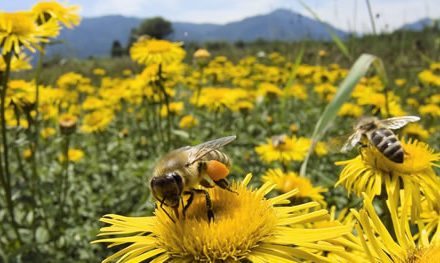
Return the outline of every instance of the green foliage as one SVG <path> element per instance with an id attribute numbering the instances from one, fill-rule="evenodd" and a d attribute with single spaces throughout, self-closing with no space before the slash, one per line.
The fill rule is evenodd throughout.
<path id="1" fill-rule="evenodd" d="M 138 36 L 147 35 L 153 38 L 158 39 L 163 39 L 170 35 L 173 31 L 171 22 L 161 17 L 152 17 L 154 18 L 145 19 L 139 26 L 136 30 L 135 32 Z"/>

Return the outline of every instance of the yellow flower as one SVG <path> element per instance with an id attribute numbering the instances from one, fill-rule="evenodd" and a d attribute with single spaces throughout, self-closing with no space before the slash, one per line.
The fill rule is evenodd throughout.
<path id="1" fill-rule="evenodd" d="M 130 76 L 134 73 L 129 69 L 125 69 L 122 71 L 122 75 L 125 76 Z"/>
<path id="2" fill-rule="evenodd" d="M 428 104 L 419 107 L 419 113 L 424 116 L 429 115 L 433 116 L 434 117 L 440 117 L 440 106 L 439 106 L 435 104 Z"/>
<path id="3" fill-rule="evenodd" d="M 283 93 L 283 92 L 280 88 L 273 84 L 265 82 L 266 83 L 261 83 L 258 88 L 258 93 L 261 97 L 262 96 L 270 98 L 276 98 L 282 95 Z"/>
<path id="4" fill-rule="evenodd" d="M 429 132 L 425 129 L 418 123 L 409 123 L 402 131 L 402 133 L 403 135 L 414 136 L 422 140 L 427 140 L 429 137 Z"/>
<path id="5" fill-rule="evenodd" d="M 160 114 L 162 117 L 166 117 L 169 114 L 174 115 L 178 115 L 183 111 L 184 107 L 184 103 L 182 102 L 171 102 L 169 105 L 169 113 L 166 105 L 162 105 L 161 109 Z"/>
<path id="6" fill-rule="evenodd" d="M 321 49 L 320 51 L 319 49 L 318 56 L 323 57 L 327 56 L 328 55 L 327 51 Z"/>
<path id="7" fill-rule="evenodd" d="M 262 178 L 262 182 L 266 183 L 268 182 L 276 185 L 276 189 L 282 193 L 286 193 L 295 189 L 298 189 L 298 194 L 294 196 L 301 199 L 308 198 L 321 204 L 325 204 L 324 197 L 321 193 L 325 192 L 328 190 L 319 186 L 314 187 L 309 178 L 304 177 L 300 177 L 297 173 L 293 172 L 288 172 L 284 173 L 281 169 L 277 168 L 278 169 L 269 169 Z M 300 200 L 300 202 L 293 202 L 296 203 L 303 203 L 304 200 Z"/>
<path id="8" fill-rule="evenodd" d="M 12 102 L 18 106 L 22 108 L 28 108 L 28 110 L 32 109 L 35 102 L 35 87 L 36 89 L 35 83 L 22 80 L 11 80 L 8 85 L 9 86 L 7 92 L 6 105 L 8 105 Z"/>
<path id="9" fill-rule="evenodd" d="M 130 49 L 130 55 L 133 60 L 141 64 L 162 64 L 166 65 L 181 61 L 185 55 L 185 51 L 181 47 L 182 43 L 176 43 L 170 42 L 166 40 L 146 39 L 145 38 L 137 41 Z"/>
<path id="10" fill-rule="evenodd" d="M 206 59 L 210 57 L 212 55 L 205 49 L 198 49 L 194 52 L 193 57 L 196 59 Z"/>
<path id="11" fill-rule="evenodd" d="M 194 94 L 191 99 L 191 103 L 192 103 L 198 106 L 205 107 L 212 111 L 223 109 L 225 107 L 233 109 L 238 101 L 243 100 L 249 99 L 249 93 L 242 89 L 238 89 L 218 87 L 205 87 L 201 92 L 199 97 L 197 97 L 197 94 Z"/>
<path id="12" fill-rule="evenodd" d="M 285 207 L 277 205 L 289 203 L 288 199 L 296 194 L 296 190 L 270 199 L 263 197 L 275 187 L 269 183 L 264 184 L 261 188 L 253 190 L 246 188 L 252 176 L 248 175 L 242 183 L 234 183 L 231 188 L 239 194 L 226 191 L 217 187 L 208 190 L 212 198 L 215 218 L 213 222 L 207 222 L 205 199 L 198 194 L 189 208 L 185 218 L 178 218 L 174 224 L 161 209 L 156 209 L 155 216 L 145 217 L 127 217 L 116 215 L 107 215 L 100 219 L 111 226 L 102 227 L 99 236 L 112 235 L 112 237 L 104 238 L 92 242 L 95 243 L 109 243 L 110 248 L 118 244 L 127 246 L 109 257 L 104 262 L 114 261 L 118 259 L 122 262 L 141 262 L 150 260 L 154 258 L 154 262 L 234 262 L 246 260 L 252 262 L 295 262 L 307 260 L 318 261 L 325 260 L 321 253 L 331 251 L 344 252 L 344 248 L 338 245 L 329 246 L 323 241 L 329 241 L 349 233 L 351 227 L 343 226 L 338 226 L 316 229 L 306 229 L 300 226 L 293 226 L 315 221 L 326 215 L 328 211 L 320 210 L 313 213 L 309 212 L 309 208 L 317 205 L 313 202 L 298 206 Z"/>
<path id="13" fill-rule="evenodd" d="M 14 72 L 31 69 L 32 67 L 30 63 L 30 58 L 28 57 L 23 53 L 19 53 L 18 55 L 16 54 L 12 57 L 11 62 L 11 71 Z M 6 69 L 6 64 L 3 56 L 0 56 L 0 71 L 3 71 L 3 73 Z"/>
<path id="14" fill-rule="evenodd" d="M 54 20 L 61 23 L 68 28 L 73 28 L 73 26 L 77 26 L 80 22 L 80 17 L 78 14 L 79 10 L 79 6 L 64 6 L 59 3 L 55 1 L 47 1 L 45 2 L 40 2 L 36 4 L 32 7 L 32 11 L 36 17 L 39 23 L 43 24 L 53 19 Z"/>
<path id="15" fill-rule="evenodd" d="M 357 118 L 361 117 L 363 114 L 364 113 L 362 107 L 352 103 L 344 103 L 338 113 L 339 116 L 349 116 Z"/>
<path id="16" fill-rule="evenodd" d="M 391 217 L 392 228 L 388 228 L 382 223 L 373 206 L 372 200 L 368 196 L 364 195 L 364 208 L 358 212 L 353 210 L 352 211 L 359 223 L 356 227 L 357 232 L 370 262 L 395 263 L 393 262 L 412 263 L 427 263 L 439 261 L 440 253 L 440 232 L 438 231 L 432 235 L 428 235 L 425 225 L 419 223 L 419 240 L 416 244 L 407 218 L 407 214 L 404 213 L 399 217 L 397 212 L 399 199 L 397 190 L 397 195 L 387 199 L 387 208 Z M 412 202 L 404 197 L 402 201 L 403 211 L 407 210 Z"/>
<path id="17" fill-rule="evenodd" d="M 76 128 L 77 121 L 77 117 L 71 114 L 67 113 L 63 114 L 61 114 L 58 119 L 60 130 L 62 134 L 68 135 L 74 132 Z"/>
<path id="18" fill-rule="evenodd" d="M 92 73 L 95 75 L 99 76 L 103 76 L 107 73 L 106 72 L 104 69 L 100 68 L 97 68 L 93 69 Z"/>
<path id="19" fill-rule="evenodd" d="M 429 70 L 424 70 L 418 74 L 418 77 L 421 83 L 425 84 L 423 85 L 434 86 L 440 86 L 440 75 L 435 74 L 433 71 Z"/>
<path id="20" fill-rule="evenodd" d="M 45 127 L 47 128 L 42 129 L 40 133 L 41 136 L 45 139 L 49 138 L 50 137 L 51 137 L 56 134 L 56 130 L 54 128 L 50 127 Z"/>
<path id="21" fill-rule="evenodd" d="M 256 147 L 255 146 L 255 150 L 262 160 L 266 163 L 271 163 L 275 161 L 280 161 L 284 163 L 295 161 L 303 161 L 307 153 L 310 146 L 310 140 L 306 138 L 302 137 L 297 138 L 296 136 L 290 137 L 286 137 L 280 142 L 275 142 L 272 138 L 267 140 L 267 142 Z"/>
<path id="22" fill-rule="evenodd" d="M 20 54 L 20 48 L 23 46 L 32 52 L 35 52 L 35 49 L 40 47 L 39 44 L 48 42 L 49 38 L 56 37 L 59 32 L 59 25 L 55 22 L 46 23 L 42 25 L 37 25 L 34 20 L 30 12 L 22 12 L 10 13 L 0 12 L 0 41 L 2 49 L 2 54 L 4 55 L 10 52 L 14 52 L 16 54 Z"/>
<path id="23" fill-rule="evenodd" d="M 182 117 L 179 123 L 179 127 L 183 129 L 189 129 L 194 127 L 198 125 L 198 119 L 196 118 L 192 115 L 186 115 Z"/>
<path id="24" fill-rule="evenodd" d="M 418 218 L 421 209 L 420 204 L 422 199 L 426 198 L 430 204 L 434 204 L 440 200 L 440 193 L 438 190 L 440 186 L 440 178 L 437 177 L 432 166 L 440 166 L 434 163 L 440 160 L 440 153 L 434 153 L 426 143 L 409 140 L 408 142 L 401 141 L 405 154 L 403 163 L 399 164 L 388 159 L 373 146 L 366 147 L 361 149 L 361 154 L 355 158 L 347 161 L 336 162 L 336 165 L 345 165 L 336 184 L 337 185 L 341 184 L 346 188 L 348 192 L 353 192 L 360 196 L 362 192 L 365 192 L 369 198 L 380 195 L 382 191 L 382 186 L 385 182 L 385 189 L 399 189 L 403 187 L 405 193 L 413 202 L 411 214 L 413 218 Z"/>
<path id="25" fill-rule="evenodd" d="M 84 156 L 84 152 L 82 150 L 78 149 L 73 149 L 73 148 L 68 150 L 68 160 L 71 162 L 78 162 L 82 160 Z M 59 159 L 61 162 L 65 162 L 65 156 L 63 155 L 59 155 Z"/>
<path id="26" fill-rule="evenodd" d="M 90 133 L 105 130 L 112 120 L 113 118 L 113 112 L 109 110 L 98 110 L 84 116 L 84 119 L 83 124 L 81 127 L 81 131 L 85 133 Z"/>
<path id="27" fill-rule="evenodd" d="M 295 84 L 289 87 L 284 90 L 285 96 L 290 96 L 295 98 L 299 100 L 307 100 L 308 96 L 308 94 L 305 86 L 301 84 Z"/>
<path id="28" fill-rule="evenodd" d="M 30 159 L 32 157 L 32 153 L 33 154 L 31 149 L 30 148 L 26 148 L 28 149 L 23 150 L 22 154 L 23 158 L 28 159 Z"/>
<path id="29" fill-rule="evenodd" d="M 407 79 L 401 78 L 397 79 L 395 79 L 394 82 L 396 86 L 401 87 L 405 85 L 407 81 L 405 80 Z"/>
<path id="30" fill-rule="evenodd" d="M 72 72 L 68 72 L 60 76 L 57 81 L 57 86 L 58 86 L 63 89 L 67 89 L 73 87 L 71 86 L 75 87 L 80 84 L 89 84 L 91 80 L 77 73 Z"/>
<path id="31" fill-rule="evenodd" d="M 317 84 L 314 88 L 314 91 L 323 99 L 327 101 L 330 101 L 333 97 L 336 92 L 337 89 L 336 86 L 335 86 L 330 83 L 323 83 L 318 85 Z"/>

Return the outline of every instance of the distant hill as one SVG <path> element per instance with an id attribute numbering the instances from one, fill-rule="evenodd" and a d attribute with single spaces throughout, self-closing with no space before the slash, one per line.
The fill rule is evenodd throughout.
<path id="1" fill-rule="evenodd" d="M 421 31 L 425 28 L 434 24 L 434 20 L 430 18 L 425 18 L 421 19 L 412 23 L 410 23 L 406 24 L 399 28 L 399 30 L 404 30 L 417 31 Z"/>
<path id="2" fill-rule="evenodd" d="M 193 23 L 173 22 L 174 33 L 169 37 L 173 40 L 184 41 L 196 41 L 198 42 L 218 40 L 231 42 L 240 40 L 245 41 L 251 41 L 259 39 L 274 40 L 298 40 L 307 39 L 326 40 L 330 38 L 326 28 L 330 28 L 340 36 L 344 37 L 346 33 L 328 24 L 323 24 L 315 20 L 285 9 L 278 9 L 270 13 L 263 15 L 259 15 L 247 18 L 240 21 L 228 23 L 223 25 L 213 24 L 199 24 Z M 113 40 L 118 40 L 125 46 L 128 41 L 130 30 L 138 26 L 142 22 L 142 18 L 127 17 L 115 15 L 90 18 L 84 18 L 79 26 L 71 30 L 63 30 L 59 38 L 64 43 L 50 47 L 49 55 L 59 54 L 63 57 L 70 56 L 77 57 L 100 56 L 108 56 L 110 51 Z"/>

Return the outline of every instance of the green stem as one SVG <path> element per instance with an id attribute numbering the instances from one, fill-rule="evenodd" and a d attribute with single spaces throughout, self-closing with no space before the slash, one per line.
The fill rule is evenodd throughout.
<path id="1" fill-rule="evenodd" d="M 68 186 L 68 178 L 69 158 L 68 154 L 70 143 L 70 135 L 66 135 L 65 138 L 63 148 L 63 154 L 64 158 L 63 163 L 63 175 L 62 175 L 60 184 L 59 201 L 60 206 L 59 210 L 62 218 L 64 207 L 65 201 L 66 201 Z"/>
<path id="2" fill-rule="evenodd" d="M 366 0 L 367 5 L 370 18 L 371 25 L 372 25 L 373 34 L 376 35 L 377 35 L 376 28 L 374 20 L 374 17 L 372 11 L 371 5 L 369 0 Z"/>
<path id="3" fill-rule="evenodd" d="M 9 166 L 9 152 L 7 136 L 7 128 L 5 112 L 6 104 L 5 106 L 8 83 L 10 74 L 11 64 L 11 60 L 14 52 L 10 52 L 3 56 L 6 65 L 6 69 L 3 76 L 2 82 L 2 86 L 0 102 L 1 128 L 2 139 L 3 149 L 3 164 L 4 166 L 1 170 L 2 176 L 2 184 L 5 191 L 6 197 L 7 206 L 11 220 L 12 225 L 15 233 L 17 237 L 19 244 L 21 244 L 21 236 L 18 230 L 18 226 L 15 219 L 14 209 L 12 200 L 11 187 L 11 177 Z"/>

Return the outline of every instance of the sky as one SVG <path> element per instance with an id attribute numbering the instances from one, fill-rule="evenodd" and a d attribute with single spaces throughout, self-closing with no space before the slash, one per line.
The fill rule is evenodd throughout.
<path id="1" fill-rule="evenodd" d="M 68 0 L 70 1 L 60 0 L 59 2 L 81 5 L 81 15 L 85 17 L 92 17 L 115 14 L 145 18 L 155 16 L 161 16 L 171 21 L 186 22 L 223 24 L 243 19 L 250 16 L 268 13 L 278 8 L 285 8 L 308 16 L 312 16 L 301 4 L 300 0 Z M 440 18 L 440 0 L 369 0 L 375 17 L 375 23 L 378 31 L 391 31 L 406 23 L 413 22 L 426 17 L 435 18 Z M 303 0 L 321 19 L 343 30 L 354 32 L 367 33 L 373 31 L 369 17 L 366 0 Z M 27 10 L 39 0 L 0 0 L 0 10 L 7 11 Z"/>

